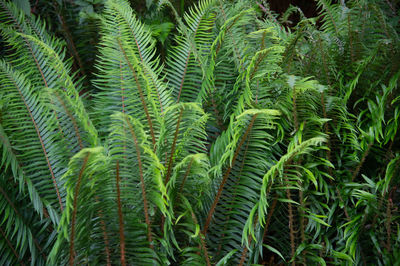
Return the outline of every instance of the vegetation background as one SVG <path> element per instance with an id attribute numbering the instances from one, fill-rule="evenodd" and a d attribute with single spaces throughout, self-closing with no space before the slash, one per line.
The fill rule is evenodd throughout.
<path id="1" fill-rule="evenodd" d="M 399 43 L 400 2 L 396 0 L 301 1 L 227 0 L 174 1 L 164 0 L 31 0 L 0 1 L 0 265 L 373 265 L 400 265 L 400 134 Z"/>

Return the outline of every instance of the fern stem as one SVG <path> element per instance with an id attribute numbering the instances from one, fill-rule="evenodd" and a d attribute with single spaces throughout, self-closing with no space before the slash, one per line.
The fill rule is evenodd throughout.
<path id="1" fill-rule="evenodd" d="M 204 254 L 203 254 L 206 260 L 207 266 L 211 266 L 208 253 L 206 244 L 204 240 L 205 240 L 205 236 L 201 233 L 199 233 L 199 237 L 202 249 Z M 193 211 L 191 211 L 191 216 L 195 224 L 198 224 L 198 221 Z"/>
<path id="2" fill-rule="evenodd" d="M 57 16 L 59 20 L 65 36 L 67 41 L 67 44 L 70 49 L 72 56 L 77 62 L 79 67 L 78 71 L 80 72 L 82 76 L 86 76 L 85 69 L 84 71 L 84 66 L 77 50 L 70 31 L 68 26 L 63 17 L 60 13 L 60 11 L 55 11 L 57 12 Z M 58 10 L 57 0 L 54 5 L 56 10 Z"/>
<path id="3" fill-rule="evenodd" d="M 120 75 L 121 91 L 121 99 L 122 109 L 122 113 L 126 114 L 125 113 L 125 94 L 124 96 L 125 90 L 123 84 L 124 79 L 122 69 L 122 63 L 120 60 Z"/>
<path id="4" fill-rule="evenodd" d="M 106 228 L 106 225 L 103 218 L 103 213 L 102 209 L 99 209 L 98 212 L 99 217 L 100 221 L 101 228 L 103 232 L 103 236 L 105 247 L 105 252 L 106 256 L 107 266 L 111 266 L 110 257 L 109 243 L 108 236 Z M 98 197 L 96 195 L 96 203 L 100 204 L 99 203 Z"/>
<path id="5" fill-rule="evenodd" d="M 236 179 L 233 187 L 235 188 L 233 193 L 231 194 L 233 195 L 231 200 L 229 201 L 231 202 L 235 202 L 237 195 L 237 184 L 240 182 L 242 175 L 243 168 L 245 163 L 245 159 L 247 154 L 249 143 L 247 140 L 244 152 L 242 158 L 242 160 L 238 176 L 240 177 Z M 227 212 L 226 213 L 226 218 L 224 222 L 224 227 L 223 232 L 225 232 L 227 228 L 228 224 L 228 220 L 230 219 L 230 214 L 232 210 L 233 206 L 231 204 L 231 206 Z M 218 249 L 218 254 L 219 254 L 222 248 L 222 244 L 220 242 Z M 225 235 L 226 234 L 222 234 L 221 238 L 223 238 Z"/>
<path id="6" fill-rule="evenodd" d="M 192 164 L 194 160 L 194 156 L 189 163 L 185 172 L 185 174 L 182 182 L 180 187 L 178 195 L 180 195 L 182 193 L 184 186 L 184 185 L 189 174 L 191 169 Z"/>
<path id="7" fill-rule="evenodd" d="M 123 216 L 122 211 L 120 186 L 119 165 L 119 161 L 117 161 L 116 164 L 116 178 L 117 198 L 118 212 L 119 222 L 119 226 L 120 246 L 120 254 L 121 258 L 120 258 L 122 266 L 126 266 L 125 255 L 125 244 L 124 227 Z"/>
<path id="8" fill-rule="evenodd" d="M 354 63 L 354 57 L 353 46 L 353 42 L 351 30 L 351 17 L 350 19 L 351 13 L 348 13 L 347 18 L 348 30 L 349 42 L 350 50 L 351 62 Z"/>
<path id="9" fill-rule="evenodd" d="M 338 28 L 335 22 L 335 20 L 333 16 L 334 15 L 332 15 L 327 3 L 324 1 L 322 1 L 323 7 L 328 15 L 330 20 L 331 20 L 331 22 L 334 27 L 336 35 L 338 36 L 339 34 Z"/>
<path id="10" fill-rule="evenodd" d="M 63 206 L 61 198 L 56 180 L 53 170 L 53 169 L 48 156 L 47 151 L 38 126 L 33 116 L 32 112 L 25 99 L 25 98 L 22 93 L 21 90 L 13 79 L 10 77 L 22 100 L 25 106 L 26 107 L 32 122 L 35 128 L 38 137 L 41 144 L 42 149 L 44 153 L 49 170 L 52 178 L 53 184 L 55 188 L 60 207 L 61 212 L 63 212 Z"/>
<path id="11" fill-rule="evenodd" d="M 47 88 L 48 86 L 46 78 L 44 76 L 43 71 L 39 64 L 35 54 L 34 53 L 32 47 L 30 43 L 25 37 L 21 36 L 25 42 L 33 58 L 43 80 L 45 87 Z M 19 24 L 17 19 L 16 19 L 5 5 L 3 1 L 0 2 L 0 3 L 4 9 L 5 9 L 9 16 L 13 20 L 15 25 L 16 25 L 19 30 L 20 33 L 24 33 L 23 29 L 22 29 L 20 24 Z"/>
<path id="12" fill-rule="evenodd" d="M 295 232 L 294 227 L 293 214 L 292 205 L 289 201 L 288 203 L 288 207 L 289 229 L 290 234 L 291 250 L 291 258 L 293 258 L 295 253 Z M 287 199 L 291 201 L 292 199 L 290 189 L 286 189 Z M 295 266 L 295 262 L 293 259 L 292 266 Z M 286 183 L 289 183 L 287 177 L 285 180 Z"/>
<path id="13" fill-rule="evenodd" d="M 170 178 L 170 177 L 172 170 L 173 159 L 175 151 L 177 139 L 178 138 L 179 128 L 181 120 L 183 113 L 183 107 L 180 111 L 174 135 L 174 137 L 171 149 L 171 154 L 169 158 L 169 160 L 166 177 L 165 180 L 165 184 L 167 184 Z"/>
<path id="14" fill-rule="evenodd" d="M 56 90 L 55 92 L 54 90 L 54 94 L 57 98 L 61 104 L 65 111 L 67 115 L 70 119 L 72 123 L 74 128 L 75 134 L 78 140 L 78 142 L 80 149 L 82 149 L 84 148 L 81 136 L 80 137 L 79 129 L 77 125 L 76 119 L 74 117 L 68 109 L 65 103 Z"/>
<path id="15" fill-rule="evenodd" d="M 360 171 L 362 166 L 365 161 L 365 160 L 369 153 L 371 146 L 372 148 L 373 142 L 372 142 L 368 144 L 367 148 L 364 152 L 362 157 L 358 165 L 354 171 L 352 177 L 352 181 L 354 181 L 354 179 L 358 176 L 359 172 Z"/>
<path id="16" fill-rule="evenodd" d="M 237 19 L 240 19 L 238 18 L 234 20 L 232 24 L 226 31 L 229 35 L 233 44 L 233 51 L 237 58 L 239 62 L 239 66 L 238 68 L 242 71 L 244 71 L 241 57 L 237 47 L 237 45 L 234 39 L 232 34 L 229 29 L 235 24 Z M 224 18 L 224 22 L 228 21 L 227 20 L 226 14 L 223 8 L 221 0 L 220 3 L 219 7 Z M 219 50 L 219 46 L 217 49 Z"/>
<path id="17" fill-rule="evenodd" d="M 75 235 L 76 216 L 77 214 L 77 203 L 81 182 L 82 176 L 87 164 L 90 154 L 88 153 L 85 157 L 81 168 L 79 173 L 77 182 L 75 188 L 73 203 L 73 211 L 71 221 L 70 245 L 69 264 L 72 266 L 74 265 L 75 255 L 74 245 Z"/>
<path id="18" fill-rule="evenodd" d="M 386 239 L 386 248 L 389 253 L 390 253 L 391 249 L 391 228 L 392 212 L 391 210 L 393 203 L 392 199 L 389 196 L 388 203 L 386 209 L 386 219 L 385 224 L 387 236 Z"/>
<path id="19" fill-rule="evenodd" d="M 243 250 L 241 256 L 238 266 L 243 266 L 246 258 L 247 256 L 248 249 L 246 245 L 245 245 Z M 250 245 L 251 241 L 252 238 L 249 238 L 248 241 L 248 245 Z"/>
<path id="20" fill-rule="evenodd" d="M 322 60 L 324 72 L 325 72 L 325 79 L 327 83 L 327 84 L 331 84 L 331 82 L 329 76 L 329 72 L 328 67 L 327 65 L 325 56 L 322 44 L 322 41 L 320 37 L 318 40 L 318 41 L 320 48 Z"/>
<path id="21" fill-rule="evenodd" d="M 152 241 L 151 222 L 149 217 L 147 196 L 145 186 L 143 171 L 143 167 L 141 159 L 140 147 L 136 137 L 136 135 L 133 128 L 131 124 L 128 120 L 126 120 L 128 125 L 136 147 L 137 158 L 139 166 L 139 170 L 141 185 L 141 186 L 144 208 L 145 221 L 147 226 L 147 236 L 150 248 L 153 249 Z"/>
<path id="22" fill-rule="evenodd" d="M 7 244 L 12 251 L 15 256 L 19 262 L 20 264 L 20 265 L 24 266 L 25 265 L 20 258 L 18 254 L 10 241 L 7 237 L 5 233 L 1 227 L 0 225 L 0 232 L 4 239 L 6 240 Z"/>
<path id="23" fill-rule="evenodd" d="M 342 202 L 343 203 L 344 213 L 347 219 L 347 220 L 351 220 L 347 210 L 347 208 L 346 204 L 345 204 L 340 191 L 336 185 L 333 186 L 335 186 L 335 190 L 339 198 L 340 202 Z M 325 96 L 325 92 L 321 92 L 321 102 L 323 113 L 324 120 L 328 118 L 326 110 Z M 326 144 L 328 148 L 326 151 L 327 160 L 332 163 L 331 154 L 331 143 L 329 138 L 327 138 Z M 324 130 L 326 135 L 329 136 L 329 127 L 328 122 L 325 122 L 324 126 Z M 331 167 L 328 167 L 328 172 L 331 177 L 333 176 L 333 171 Z M 329 180 L 330 184 L 332 184 L 332 180 L 330 178 Z"/>
<path id="24" fill-rule="evenodd" d="M 237 147 L 230 166 L 228 168 L 224 175 L 218 190 L 217 194 L 211 207 L 208 214 L 202 233 L 206 235 L 209 226 L 216 207 L 218 203 L 222 193 L 224 186 L 226 182 L 238 155 L 241 147 L 246 139 L 252 128 L 256 118 L 258 114 L 255 114 L 252 119 L 241 140 L 238 146 Z"/>
<path id="25" fill-rule="evenodd" d="M 262 241 L 264 242 L 265 240 L 266 234 L 267 236 L 269 226 L 271 219 L 276 207 L 278 199 L 279 198 L 275 197 L 273 202 L 272 203 L 270 211 L 268 214 L 266 222 L 263 233 Z"/>
<path id="26" fill-rule="evenodd" d="M 152 140 L 152 142 L 154 149 L 156 144 L 152 121 L 148 110 L 140 83 L 138 79 L 137 74 L 130 61 L 128 58 L 120 40 L 121 39 L 117 39 L 120 48 L 131 71 L 133 75 L 136 82 L 143 108 L 149 125 L 150 133 Z"/>
<path id="27" fill-rule="evenodd" d="M 25 224 L 25 222 L 23 218 L 16 208 L 14 204 L 10 199 L 5 192 L 1 186 L 0 188 L 0 192 L 3 196 L 8 202 L 13 209 L 16 214 L 16 215 L 22 219 L 24 224 Z M 45 260 L 47 259 L 46 255 L 42 253 L 42 249 L 39 244 L 39 243 L 36 238 L 33 238 L 34 242 L 35 245 Z"/>

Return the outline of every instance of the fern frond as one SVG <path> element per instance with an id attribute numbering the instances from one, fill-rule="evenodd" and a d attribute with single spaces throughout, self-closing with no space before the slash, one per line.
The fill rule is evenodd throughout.
<path id="1" fill-rule="evenodd" d="M 212 0 L 202 0 L 192 9 L 184 15 L 185 21 L 187 25 L 186 29 L 178 28 L 182 35 L 178 36 L 176 40 L 177 46 L 172 49 L 166 63 L 166 77 L 171 87 L 171 96 L 177 103 L 181 101 L 186 102 L 191 102 L 195 101 L 201 88 L 201 81 L 203 77 L 203 72 L 205 68 L 205 58 L 208 54 L 209 45 L 214 36 L 212 31 L 215 21 L 215 14 L 212 10 L 213 6 L 216 1 Z"/>
<path id="2" fill-rule="evenodd" d="M 60 133 L 57 129 L 55 119 L 44 104 L 38 100 L 39 95 L 33 90 L 29 81 L 21 74 L 10 67 L 7 63 L 0 61 L 0 78 L 10 103 L 7 106 L 7 110 L 3 115 L 3 119 L 2 124 L 10 140 L 14 150 L 18 153 L 17 159 L 22 162 L 25 173 L 31 180 L 35 179 L 34 184 L 41 184 L 40 190 L 41 196 L 50 202 L 54 206 L 55 202 L 58 202 L 59 208 L 63 211 L 63 200 L 64 196 L 61 179 L 67 158 L 61 155 L 65 154 Z M 30 152 L 23 152 L 29 149 Z"/>

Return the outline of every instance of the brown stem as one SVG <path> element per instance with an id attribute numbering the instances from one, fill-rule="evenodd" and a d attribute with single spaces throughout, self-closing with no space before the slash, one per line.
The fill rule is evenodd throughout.
<path id="1" fill-rule="evenodd" d="M 61 197 L 59 191 L 55 176 L 53 170 L 53 168 L 50 162 L 41 134 L 38 126 L 34 118 L 29 106 L 24 97 L 21 90 L 13 79 L 10 77 L 22 100 L 25 106 L 26 107 L 32 122 L 34 126 L 41 145 L 47 164 L 52 178 L 53 184 L 55 188 L 58 200 L 59 200 L 60 208 L 61 212 L 63 212 L 63 206 Z"/>
<path id="2" fill-rule="evenodd" d="M 56 10 L 57 16 L 59 20 L 65 36 L 66 37 L 68 46 L 72 52 L 73 57 L 74 57 L 78 64 L 79 68 L 79 71 L 83 77 L 86 75 L 82 61 L 78 53 L 74 42 L 71 33 L 67 24 L 64 19 L 65 18 L 61 15 L 61 11 L 56 1 L 55 0 L 54 5 L 54 6 Z"/>
<path id="3" fill-rule="evenodd" d="M 288 209 L 289 227 L 290 233 L 291 251 L 291 256 L 293 259 L 295 252 L 295 232 L 294 228 L 293 215 L 292 205 L 289 201 L 288 205 Z M 291 195 L 290 189 L 286 189 L 286 192 L 288 200 L 292 200 Z M 295 266 L 295 261 L 293 261 L 291 266 Z M 285 182 L 288 183 L 288 181 L 286 178 Z"/>
<path id="4" fill-rule="evenodd" d="M 273 202 L 272 203 L 270 212 L 268 214 L 266 223 L 264 228 L 263 235 L 263 243 L 265 240 L 265 238 L 267 234 L 269 226 L 271 219 L 276 207 L 278 198 L 276 197 L 275 197 Z"/>
<path id="5" fill-rule="evenodd" d="M 201 244 L 202 249 L 204 253 L 204 256 L 206 260 L 207 266 L 211 266 L 207 249 L 206 244 L 204 240 L 205 236 L 201 233 L 200 232 L 199 236 Z M 191 210 L 191 215 L 193 220 L 195 224 L 198 224 L 198 221 L 194 213 Z"/>
<path id="6" fill-rule="evenodd" d="M 351 62 L 354 63 L 354 57 L 353 46 L 353 42 L 351 30 L 351 24 L 350 17 L 351 13 L 349 11 L 347 18 L 348 30 L 349 42 L 350 50 Z"/>
<path id="7" fill-rule="evenodd" d="M 185 183 L 189 173 L 190 173 L 191 167 L 194 160 L 194 159 L 193 157 L 187 167 L 187 171 L 186 169 L 185 174 L 179 190 L 179 194 L 177 195 L 180 195 L 182 193 L 184 186 Z"/>
<path id="8" fill-rule="evenodd" d="M 356 177 L 357 177 L 362 166 L 365 161 L 365 160 L 369 153 L 371 146 L 372 148 L 373 142 L 372 142 L 368 144 L 367 148 L 364 152 L 362 158 L 360 162 L 354 171 L 352 176 L 352 180 L 353 182 Z"/>
<path id="9" fill-rule="evenodd" d="M 18 254 L 10 241 L 7 237 L 5 233 L 1 227 L 0 228 L 0 232 L 4 239 L 6 240 L 7 244 L 12 251 L 15 256 L 19 262 L 20 264 L 21 265 L 25 265 L 20 258 Z"/>
<path id="10" fill-rule="evenodd" d="M 70 250 L 69 262 L 70 266 L 74 266 L 75 252 L 74 248 L 75 230 L 76 221 L 77 209 L 77 203 L 82 176 L 87 164 L 90 154 L 88 153 L 85 157 L 81 168 L 79 174 L 77 182 L 75 188 L 73 203 L 73 211 L 71 221 L 70 245 Z"/>
<path id="11" fill-rule="evenodd" d="M 177 139 L 178 138 L 179 128 L 183 113 L 183 107 L 180 111 L 174 135 L 174 137 L 171 149 L 171 153 L 169 159 L 169 160 L 166 177 L 165 182 L 165 184 L 167 184 L 170 178 L 171 172 L 172 174 L 172 169 L 173 159 L 175 151 Z"/>
<path id="12" fill-rule="evenodd" d="M 119 161 L 117 161 L 116 164 L 116 180 L 117 196 L 118 212 L 119 222 L 119 226 L 120 246 L 120 252 L 121 258 L 120 258 L 122 266 L 126 266 L 125 255 L 125 244 L 124 227 L 123 216 L 122 211 L 120 186 L 119 165 Z"/>
<path id="13" fill-rule="evenodd" d="M 106 225 L 103 218 L 103 213 L 102 209 L 99 209 L 98 212 L 98 216 L 99 214 L 101 228 L 103 233 L 103 237 L 105 246 L 105 252 L 106 256 L 107 266 L 111 266 L 110 257 L 109 243 L 108 236 L 106 228 Z M 100 204 L 97 195 L 96 197 L 96 203 Z"/>
<path id="14" fill-rule="evenodd" d="M 120 40 L 118 38 L 118 43 L 121 50 L 130 69 L 133 75 L 136 82 L 143 108 L 149 125 L 150 133 L 151 136 L 154 149 L 156 144 L 152 121 L 146 104 L 142 88 L 141 87 L 137 74 L 128 57 L 124 49 Z"/>
<path id="15" fill-rule="evenodd" d="M 386 210 L 386 219 L 385 223 L 387 235 L 386 244 L 386 248 L 389 254 L 390 254 L 391 248 L 391 223 L 392 213 L 391 209 L 393 204 L 393 202 L 391 198 L 389 198 Z"/>
<path id="16" fill-rule="evenodd" d="M 54 93 L 57 98 L 61 104 L 65 111 L 67 115 L 70 119 L 72 123 L 74 128 L 75 134 L 78 140 L 78 142 L 80 149 L 82 149 L 84 148 L 81 136 L 80 135 L 78 126 L 75 118 L 68 109 L 65 103 L 56 90 Z"/>
<path id="17" fill-rule="evenodd" d="M 235 162 L 240 150 L 252 128 L 256 118 L 258 114 L 255 114 L 252 119 L 241 140 L 237 147 L 231 163 L 224 175 L 220 185 L 216 196 L 208 214 L 202 233 L 206 235 L 209 226 L 214 212 L 217 205 L 221 196 L 224 186 L 231 171 L 233 166 L 234 166 Z"/>
<path id="18" fill-rule="evenodd" d="M 150 248 L 153 249 L 152 240 L 151 224 L 148 211 L 148 204 L 146 191 L 144 179 L 143 168 L 141 157 L 140 147 L 135 133 L 133 128 L 129 120 L 126 120 L 127 123 L 129 127 L 130 131 L 131 134 L 135 144 L 138 163 L 141 185 L 141 186 L 144 208 L 145 221 L 147 226 L 147 236 Z"/>
<path id="19" fill-rule="evenodd" d="M 327 84 L 331 84 L 330 78 L 329 76 L 329 72 L 327 64 L 325 55 L 324 54 L 323 46 L 322 45 L 322 41 L 320 37 L 318 41 L 322 55 L 322 59 L 323 67 L 325 75 L 325 77 Z"/>
<path id="20" fill-rule="evenodd" d="M 348 221 L 349 220 L 350 221 L 351 220 L 347 210 L 347 205 L 345 204 L 340 191 L 336 185 L 335 186 L 335 190 L 337 194 L 340 201 L 341 202 L 343 203 L 344 213 Z M 323 91 L 321 94 L 321 102 L 323 113 L 324 118 L 326 119 L 328 116 L 327 116 L 325 100 L 325 95 Z M 327 159 L 330 162 L 332 162 L 331 157 L 331 143 L 329 137 L 327 140 L 327 144 L 328 150 L 326 151 Z M 327 122 L 324 124 L 325 134 L 328 135 L 329 135 L 329 126 Z M 328 172 L 330 176 L 333 176 L 333 171 L 331 167 L 328 167 Z M 329 182 L 332 184 L 332 180 L 330 178 Z"/>

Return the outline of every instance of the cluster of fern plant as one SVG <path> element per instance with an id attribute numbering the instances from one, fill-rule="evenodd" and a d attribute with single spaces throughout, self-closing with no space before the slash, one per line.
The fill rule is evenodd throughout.
<path id="1" fill-rule="evenodd" d="M 280 265 L 393 265 L 400 260 L 399 198 L 400 194 L 400 104 L 399 87 L 400 65 L 399 13 L 392 1 L 354 0 L 333 3 L 329 0 L 317 0 L 319 17 L 306 18 L 300 9 L 291 6 L 283 16 L 276 16 L 265 1 L 246 1 L 200 0 L 181 17 L 168 0 L 157 1 L 157 7 L 173 13 L 177 29 L 165 57 L 160 57 L 153 28 L 140 21 L 127 0 L 106 0 L 96 17 L 98 43 L 82 49 L 87 40 L 74 36 L 79 43 L 74 45 L 68 30 L 66 40 L 54 37 L 41 19 L 7 0 L 0 0 L 0 31 L 3 56 L 0 64 L 0 265 Z M 94 57 L 83 53 L 96 53 L 94 69 L 84 77 L 81 72 L 89 69 L 80 58 Z M 294 12 L 301 20 L 289 29 L 287 19 Z"/>

